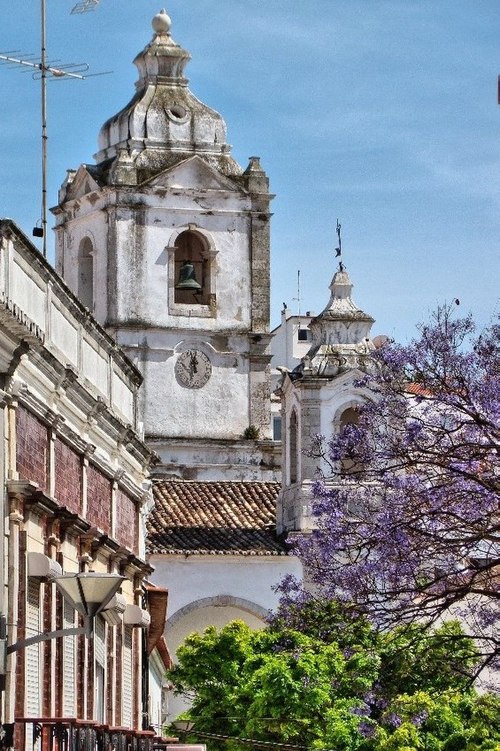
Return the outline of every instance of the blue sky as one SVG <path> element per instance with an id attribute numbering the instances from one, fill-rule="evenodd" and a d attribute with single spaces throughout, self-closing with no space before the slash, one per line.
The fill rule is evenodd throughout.
<path id="1" fill-rule="evenodd" d="M 459 298 L 463 312 L 471 310 L 483 326 L 499 308 L 500 152 L 498 146 L 500 110 L 496 102 L 496 82 L 500 67 L 499 45 L 500 7 L 497 0 L 189 0 L 167 0 L 174 39 L 193 54 L 186 70 L 194 94 L 224 115 L 234 156 L 244 168 L 250 155 L 259 155 L 274 192 L 272 235 L 272 325 L 277 325 L 283 300 L 297 313 L 297 273 L 300 269 L 300 310 L 319 312 L 328 300 L 328 285 L 334 270 L 335 224 L 338 217 L 342 225 L 344 260 L 353 281 L 355 302 L 377 320 L 372 331 L 406 339 L 437 304 Z M 54 206 L 66 169 L 93 161 L 100 125 L 130 100 L 137 75 L 131 59 L 152 39 L 151 18 L 162 6 L 162 0 L 102 0 L 94 12 L 70 15 L 75 0 L 47 0 L 49 57 L 68 62 L 89 61 L 93 72 L 112 70 L 113 74 L 82 81 L 60 81 L 49 84 L 49 204 Z M 0 66 L 0 215 L 14 219 L 29 235 L 40 214 L 40 86 L 26 73 Z M 25 0 L 1 18 L 0 50 L 39 50 L 39 0 Z M 50 259 L 54 240 L 49 237 Z"/>

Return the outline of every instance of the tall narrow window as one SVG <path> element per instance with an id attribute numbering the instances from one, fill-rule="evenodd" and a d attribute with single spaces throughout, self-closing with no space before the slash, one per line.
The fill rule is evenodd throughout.
<path id="1" fill-rule="evenodd" d="M 290 416 L 289 429 L 289 455 L 290 477 L 290 484 L 296 483 L 298 478 L 298 458 L 297 421 L 296 413 L 294 410 Z"/>
<path id="2" fill-rule="evenodd" d="M 94 307 L 93 250 L 92 242 L 89 238 L 85 238 L 80 242 L 78 264 L 78 295 L 80 302 L 92 312 Z"/>
<path id="3" fill-rule="evenodd" d="M 354 407 L 348 407 L 342 414 L 340 418 L 340 431 L 350 425 L 358 425 L 359 421 L 359 411 Z M 363 468 L 361 463 L 350 458 L 344 458 L 341 462 L 341 473 L 345 475 L 355 474 L 361 472 Z"/>
<path id="4" fill-rule="evenodd" d="M 63 715 L 67 717 L 75 716 L 76 712 L 76 694 L 75 690 L 76 682 L 76 654 L 77 636 L 67 636 L 62 640 L 63 664 L 62 668 L 63 686 L 62 696 L 63 708 Z M 65 598 L 62 605 L 63 609 L 63 618 L 64 628 L 73 628 L 75 625 L 75 609 Z"/>
<path id="5" fill-rule="evenodd" d="M 133 673 L 133 635 L 131 626 L 124 626 L 123 635 L 122 682 L 123 689 L 122 702 L 122 712 L 121 725 L 131 728 L 133 720 L 133 682 L 134 678 Z"/>
<path id="6" fill-rule="evenodd" d="M 203 238 L 195 232 L 188 230 L 180 234 L 175 241 L 175 303 L 208 305 L 210 301 L 210 269 L 208 248 Z"/>

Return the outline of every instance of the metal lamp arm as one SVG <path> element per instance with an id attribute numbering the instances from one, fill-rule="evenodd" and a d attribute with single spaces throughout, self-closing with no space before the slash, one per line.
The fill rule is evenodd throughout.
<path id="1" fill-rule="evenodd" d="M 92 631 L 92 626 L 91 619 L 87 618 L 84 627 L 77 627 L 62 629 L 36 635 L 23 640 L 20 640 L 11 645 L 7 645 L 6 653 L 9 654 L 33 645 L 46 641 L 54 639 L 62 638 L 66 636 L 70 636 L 85 635 L 90 638 Z"/>

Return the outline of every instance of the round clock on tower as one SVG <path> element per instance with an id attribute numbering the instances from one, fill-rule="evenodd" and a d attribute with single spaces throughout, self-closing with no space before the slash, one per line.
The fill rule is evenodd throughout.
<path id="1" fill-rule="evenodd" d="M 180 383 L 188 388 L 202 388 L 208 381 L 211 375 L 212 369 L 209 358 L 201 351 L 192 349 L 181 353 L 178 357 L 175 366 L 175 373 L 177 378 Z"/>

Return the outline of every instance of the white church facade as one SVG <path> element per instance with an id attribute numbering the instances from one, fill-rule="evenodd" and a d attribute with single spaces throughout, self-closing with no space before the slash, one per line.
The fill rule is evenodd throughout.
<path id="1" fill-rule="evenodd" d="M 307 452 L 316 433 L 328 434 L 353 414 L 362 395 L 353 384 L 374 347 L 369 337 L 372 320 L 352 303 L 350 280 L 342 265 L 332 281 L 330 302 L 320 316 L 308 316 L 301 342 L 301 364 L 280 378 L 282 442 L 273 440 L 270 311 L 270 184 L 257 156 L 243 170 L 232 157 L 222 116 L 193 96 L 183 72 L 190 55 L 171 38 L 169 17 L 163 10 L 153 18 L 153 39 L 134 60 L 140 74 L 132 101 L 101 127 L 96 163 L 69 170 L 56 206 L 56 268 L 68 285 L 132 361 L 143 378 L 137 410 L 147 444 L 159 457 L 153 472 L 154 509 L 149 518 L 148 545 L 153 582 L 169 591 L 167 638 L 171 651 L 191 632 L 239 618 L 258 628 L 278 602 L 274 587 L 287 573 L 302 577 L 300 561 L 288 554 L 286 535 L 310 528 L 309 496 L 318 463 Z"/>
<path id="2" fill-rule="evenodd" d="M 128 105 L 101 128 L 95 166 L 83 165 L 76 171 L 69 171 L 56 207 L 56 269 L 143 373 L 142 412 L 147 440 L 159 455 L 165 473 L 193 479 L 218 479 L 222 470 L 227 479 L 278 479 L 278 456 L 270 435 L 269 326 L 269 248 L 270 196 L 267 178 L 255 156 L 243 171 L 231 156 L 223 117 L 197 99 L 188 89 L 183 68 L 191 56 L 170 37 L 170 19 L 163 10 L 153 19 L 154 39 L 134 60 L 139 72 L 136 94 Z M 243 436 L 259 436 L 250 444 Z"/>
<path id="3" fill-rule="evenodd" d="M 272 441 L 269 309 L 270 201 L 268 179 L 255 156 L 244 170 L 232 158 L 222 117 L 197 99 L 188 89 L 183 68 L 191 56 L 171 39 L 169 16 L 163 11 L 153 18 L 154 38 L 134 60 L 140 74 L 132 101 L 101 128 L 96 165 L 83 165 L 67 174 L 56 209 L 56 268 L 143 375 L 139 409 L 146 442 L 159 458 L 153 473 L 154 509 L 149 518 L 149 561 L 155 569 L 151 581 L 170 591 L 166 635 L 172 651 L 188 633 L 239 618 L 258 628 L 278 602 L 273 587 L 288 572 L 301 576 L 300 563 L 288 554 L 284 539 L 276 534 L 275 515 L 281 475 L 279 442 Z"/>

